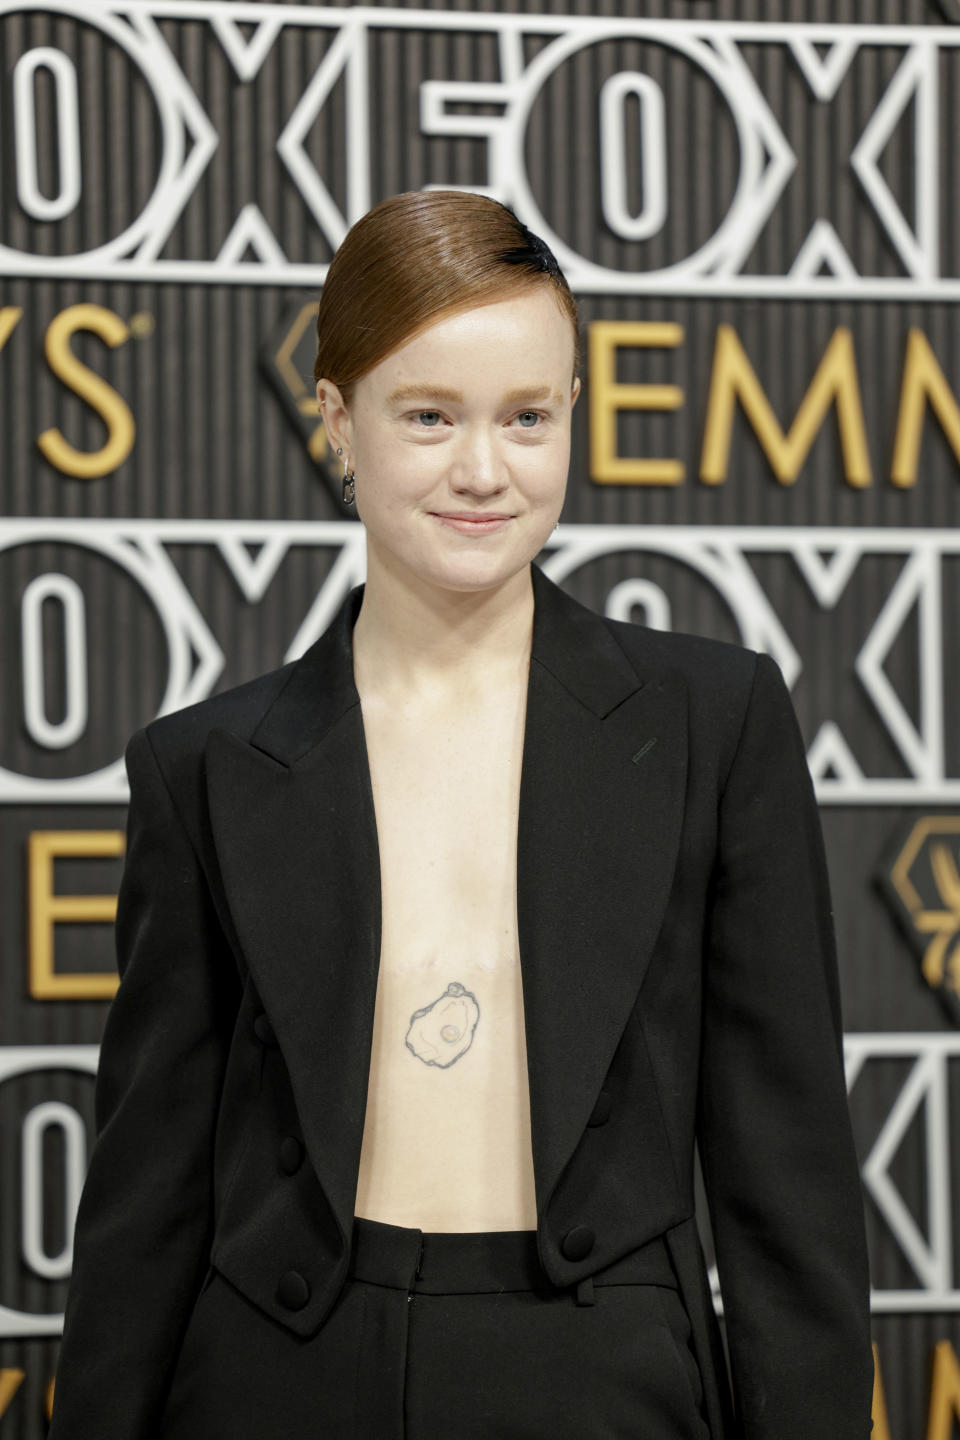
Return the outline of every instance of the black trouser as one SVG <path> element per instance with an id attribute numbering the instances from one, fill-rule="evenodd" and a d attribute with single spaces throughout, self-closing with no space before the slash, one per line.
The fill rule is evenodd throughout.
<path id="1" fill-rule="evenodd" d="M 557 1290 L 541 1272 L 534 1231 L 433 1233 L 355 1217 L 350 1274 L 320 1330 L 305 1339 L 269 1319 L 217 1273 L 195 1307 L 160 1425 L 159 1440 L 711 1440 L 700 1410 L 701 1379 L 690 1345 L 690 1326 L 664 1241 L 657 1239 L 577 1286 Z"/>
<path id="2" fill-rule="evenodd" d="M 558 1292 L 542 1275 L 534 1232 L 428 1233 L 356 1218 L 350 1283 L 363 1310 L 361 1353 L 357 1374 L 358 1437 L 384 1440 L 612 1440 L 710 1440 L 700 1410 L 700 1376 L 689 1344 L 690 1328 L 664 1242 L 657 1241 L 594 1276 L 592 1284 Z"/>

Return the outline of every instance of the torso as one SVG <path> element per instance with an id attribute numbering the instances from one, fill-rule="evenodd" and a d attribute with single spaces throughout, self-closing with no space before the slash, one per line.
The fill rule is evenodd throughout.
<path id="1" fill-rule="evenodd" d="M 469 705 L 387 707 L 362 701 L 380 852 L 383 927 L 369 1082 L 355 1211 L 360 1216 L 431 1232 L 536 1229 L 523 1004 L 516 915 L 516 842 L 526 683 L 524 679 L 492 694 L 483 692 Z"/>

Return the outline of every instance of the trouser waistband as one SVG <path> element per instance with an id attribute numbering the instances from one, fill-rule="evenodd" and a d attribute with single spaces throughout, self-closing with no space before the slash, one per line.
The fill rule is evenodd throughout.
<path id="1" fill-rule="evenodd" d="M 494 1293 L 552 1288 L 539 1262 L 536 1231 L 450 1232 L 424 1232 L 415 1228 L 400 1227 L 362 1217 L 354 1217 L 350 1274 L 360 1281 L 427 1294 Z M 663 1237 L 659 1236 L 588 1277 L 594 1285 L 631 1284 L 655 1284 L 677 1289 L 677 1281 Z M 589 1292 L 580 1281 L 578 1299 Z"/>

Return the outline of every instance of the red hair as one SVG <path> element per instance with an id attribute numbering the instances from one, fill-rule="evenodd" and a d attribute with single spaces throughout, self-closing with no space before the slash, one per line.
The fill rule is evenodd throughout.
<path id="1" fill-rule="evenodd" d="M 575 300 L 551 250 L 505 206 L 477 193 L 453 191 L 412 191 L 395 195 L 378 204 L 352 226 L 331 262 L 318 309 L 315 379 L 327 378 L 337 386 L 347 404 L 356 381 L 425 328 L 452 313 L 505 299 L 537 285 L 549 285 L 573 329 L 575 376 L 579 365 L 578 320 Z"/>

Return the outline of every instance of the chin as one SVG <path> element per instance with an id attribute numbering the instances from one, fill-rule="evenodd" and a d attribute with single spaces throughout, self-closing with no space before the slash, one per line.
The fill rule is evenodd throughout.
<path id="1" fill-rule="evenodd" d="M 528 568 L 530 563 L 541 551 L 550 531 L 541 525 L 535 533 L 527 531 L 507 545 L 467 540 L 461 545 L 416 544 L 410 547 L 384 544 L 383 540 L 368 533 L 368 566 L 380 563 L 397 578 L 405 574 L 417 583 L 465 593 L 491 589 L 506 583 Z"/>
<path id="2" fill-rule="evenodd" d="M 544 542 L 538 538 L 524 537 L 526 543 L 498 552 L 491 548 L 484 553 L 478 548 L 475 552 L 443 557 L 433 570 L 438 578 L 442 575 L 450 588 L 473 589 L 489 588 L 505 583 L 518 574 L 527 570 L 532 560 L 541 552 Z"/>
<path id="3" fill-rule="evenodd" d="M 458 565 L 450 565 L 437 567 L 422 575 L 423 580 L 445 589 L 467 593 L 493 589 L 509 581 L 520 571 L 526 568 L 527 560 L 517 562 Z"/>
<path id="4" fill-rule="evenodd" d="M 536 550 L 529 554 L 525 549 L 498 554 L 493 552 L 436 557 L 420 566 L 412 567 L 420 580 L 444 589 L 466 592 L 480 591 L 495 588 L 511 580 L 519 573 L 526 570 Z"/>

